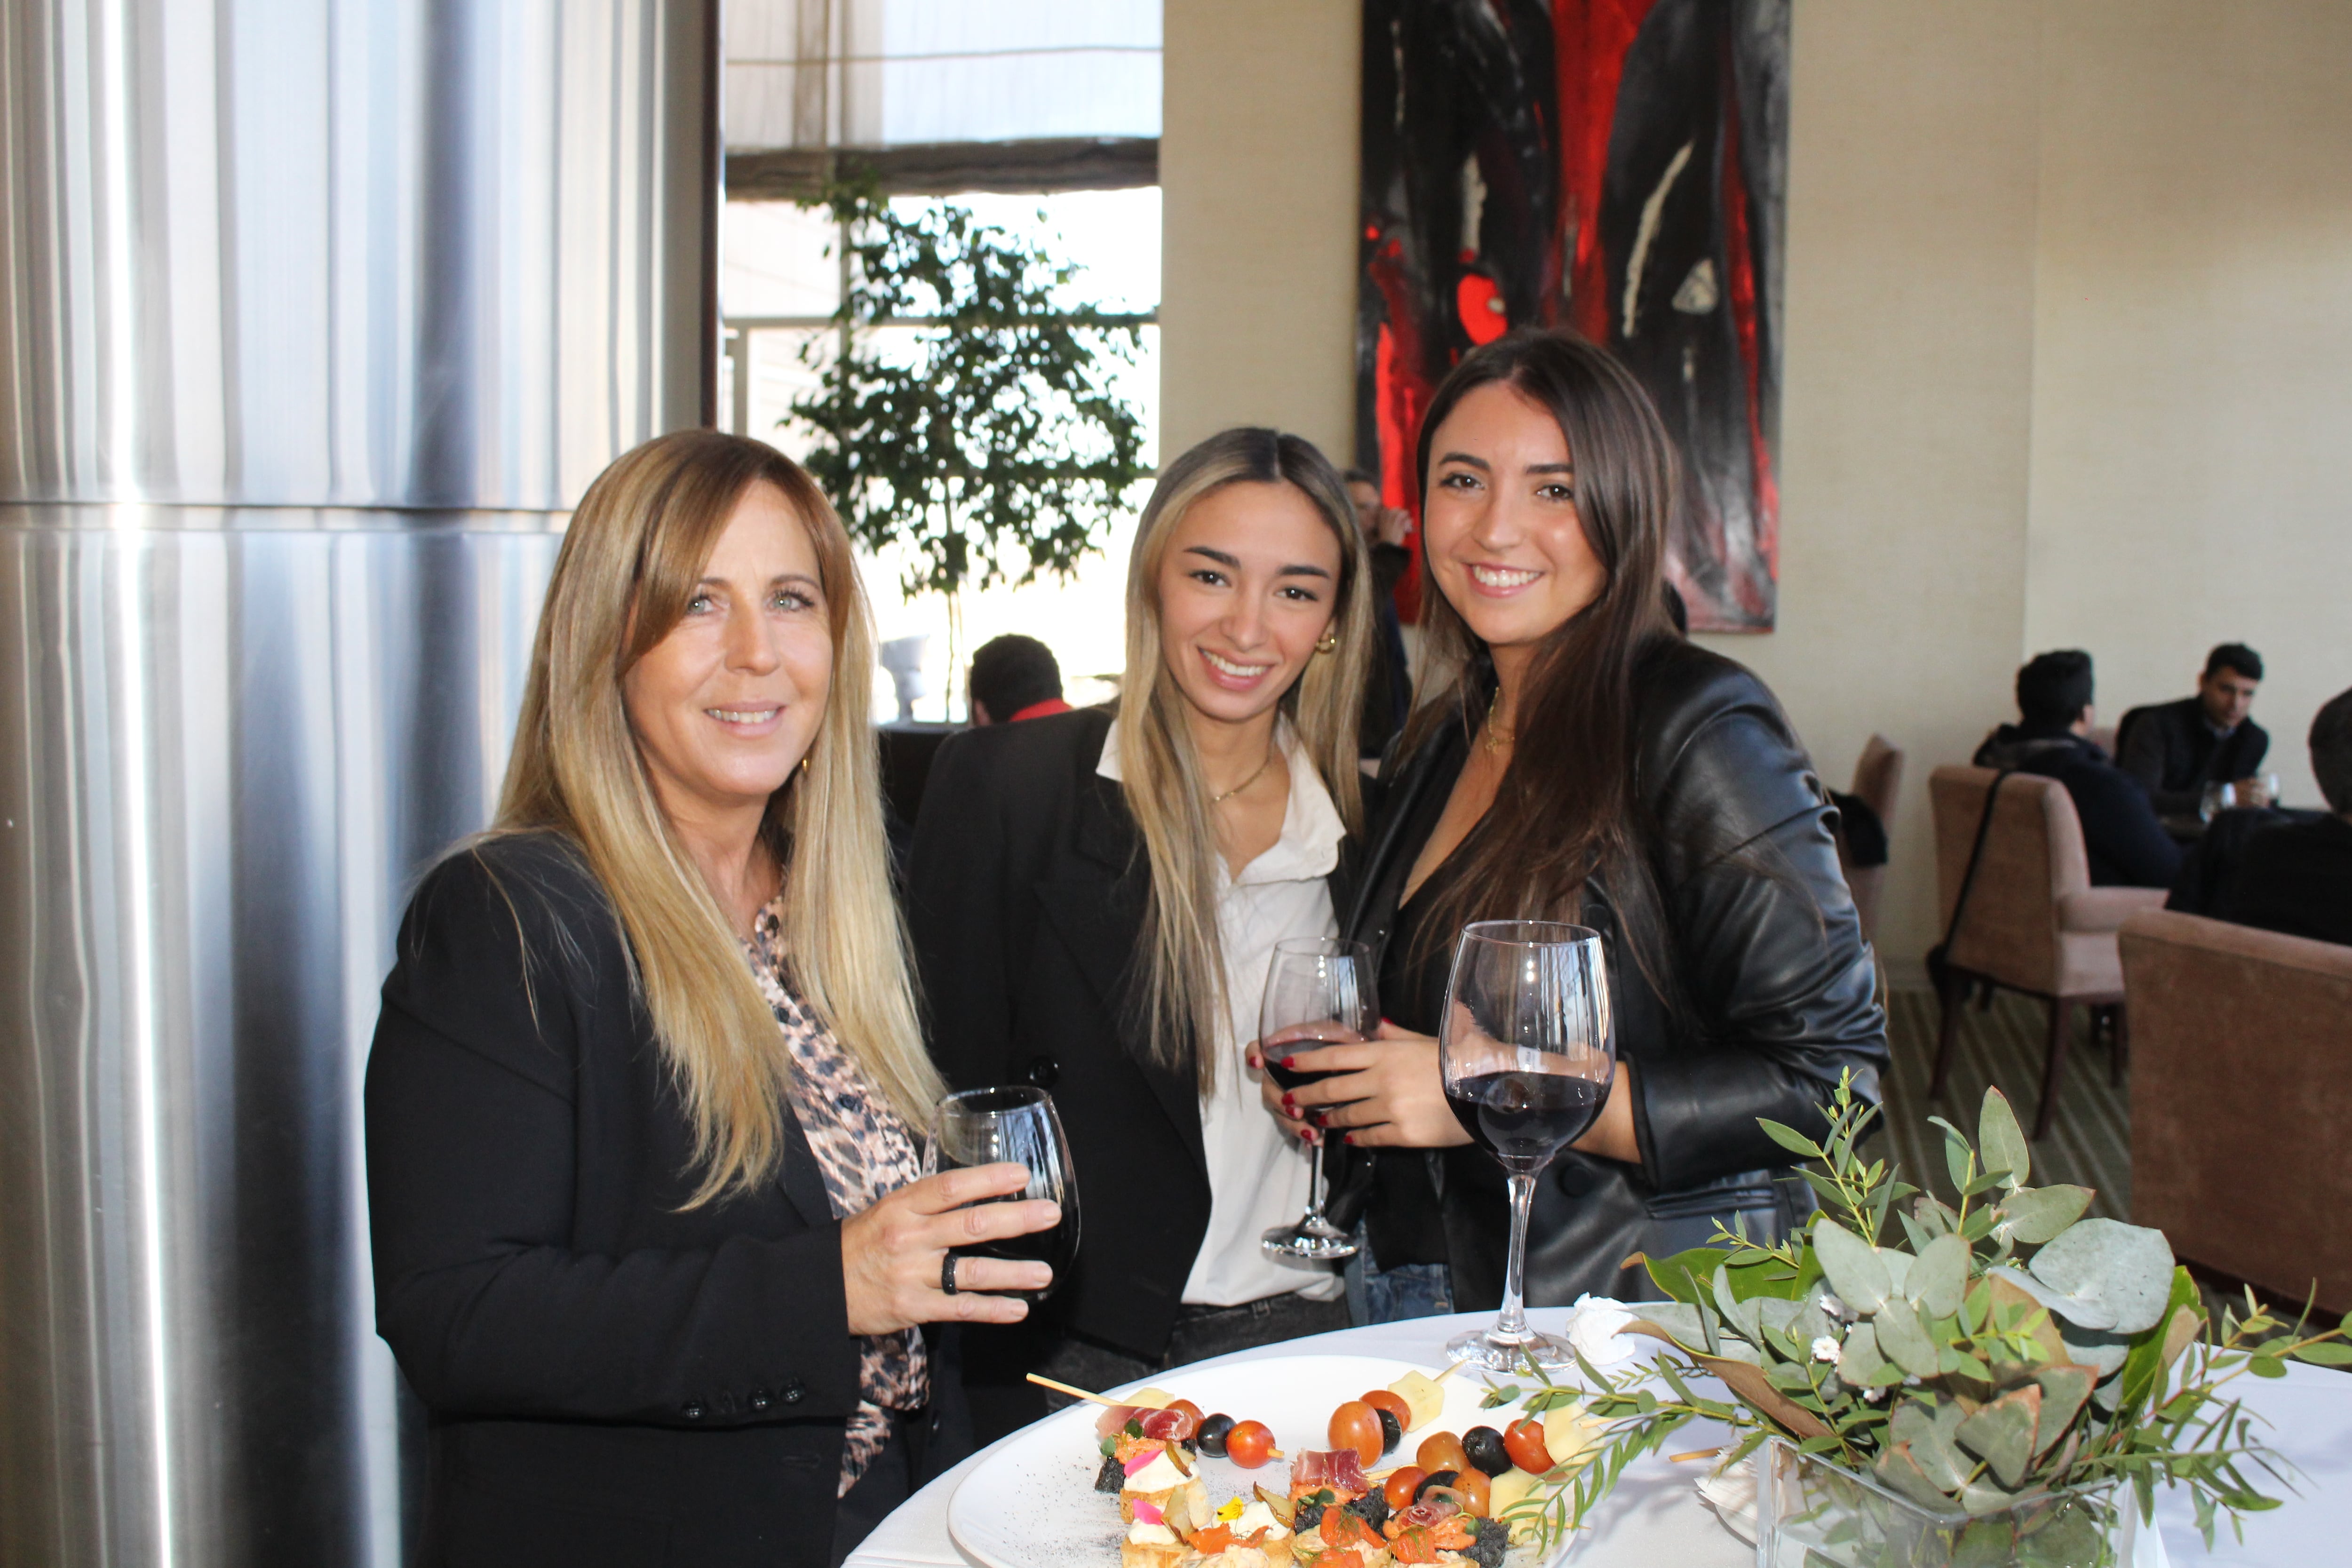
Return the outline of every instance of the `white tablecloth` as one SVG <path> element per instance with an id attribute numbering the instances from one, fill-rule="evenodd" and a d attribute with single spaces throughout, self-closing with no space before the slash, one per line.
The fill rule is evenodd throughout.
<path id="1" fill-rule="evenodd" d="M 2157 1516 L 2175 1568 L 2212 1563 L 2254 1568 L 2352 1568 L 2352 1374 L 2293 1364 L 2285 1379 L 2238 1379 L 2248 1411 L 2269 1423 L 2265 1440 L 2300 1470 L 2299 1489 L 2277 1510 L 2247 1517 L 2242 1543 L 2232 1538 L 2225 1521 L 2210 1554 L 2200 1541 L 2188 1497 L 2160 1493 Z M 1755 1550 L 1729 1532 L 1695 1496 L 1693 1464 L 1675 1465 L 1654 1456 L 1630 1468 L 1569 1561 L 1580 1568 L 1749 1568 Z M 948 1502 L 966 1475 L 988 1456 L 985 1449 L 930 1483 L 887 1519 L 848 1561 L 850 1568 L 978 1568 L 951 1541 L 947 1523 Z M 1230 1364 L 1274 1356 L 1318 1354 L 1385 1356 L 1432 1368 L 1443 1365 L 1444 1341 L 1492 1314 L 1471 1314 L 1349 1330 L 1236 1353 L 1204 1365 Z M 1702 1422 L 1675 1441 L 1676 1448 L 1710 1447 L 1721 1430 Z M 1536 1325 L 1559 1331 L 1567 1314 L 1564 1309 L 1531 1311 Z"/>

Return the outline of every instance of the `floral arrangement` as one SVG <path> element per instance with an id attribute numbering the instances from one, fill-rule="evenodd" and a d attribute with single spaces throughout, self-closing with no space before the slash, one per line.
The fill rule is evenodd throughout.
<path id="1" fill-rule="evenodd" d="M 2307 1310 L 2290 1324 L 2252 1298 L 2211 1326 L 2198 1290 L 2159 1231 L 2084 1215 L 2094 1194 L 2079 1185 L 2030 1186 L 2030 1148 L 2004 1096 L 1986 1093 L 1975 1143 L 1940 1117 L 1958 1207 L 1896 1180 L 1883 1161 L 1865 1163 L 1856 1147 L 1877 1111 L 1840 1082 L 1822 1144 L 1769 1120 L 1760 1125 L 1780 1145 L 1817 1164 L 1803 1168 L 1824 1210 L 1784 1245 L 1769 1247 L 1720 1228 L 1712 1245 L 1643 1263 L 1671 1302 L 1641 1308 L 1624 1331 L 1664 1342 L 1649 1366 L 1604 1373 L 1580 1342 L 1576 1356 L 1586 1387 L 1497 1388 L 1489 1403 L 1580 1410 L 1606 1426 L 1517 1510 L 1549 1542 L 1575 1527 L 1612 1488 L 1627 1465 L 1701 1415 L 1729 1425 L 1738 1439 L 1722 1453 L 1718 1475 L 1771 1438 L 1871 1480 L 1934 1514 L 2020 1518 L 2036 1500 L 2116 1482 L 2127 1484 L 2148 1518 L 2158 1482 L 2188 1488 L 2209 1546 L 2218 1518 L 2278 1507 L 2252 1482 L 2250 1469 L 2287 1479 L 2226 1386 L 2238 1376 L 2284 1377 L 2285 1359 L 2352 1366 L 2352 1320 L 2311 1332 Z M 1718 1379 L 1734 1399 L 1707 1398 L 1690 1384 L 1702 1373 Z"/>

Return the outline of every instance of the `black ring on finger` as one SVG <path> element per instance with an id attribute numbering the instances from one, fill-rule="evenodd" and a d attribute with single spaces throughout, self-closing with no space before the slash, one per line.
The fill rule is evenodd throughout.
<path id="1" fill-rule="evenodd" d="M 959 1259 L 957 1255 L 950 1251 L 944 1255 L 940 1283 L 941 1291 L 950 1296 L 956 1296 L 959 1292 L 956 1273 Z"/>

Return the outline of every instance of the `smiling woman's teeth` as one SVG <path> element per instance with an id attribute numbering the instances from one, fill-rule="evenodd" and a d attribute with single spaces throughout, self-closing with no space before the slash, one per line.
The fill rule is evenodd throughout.
<path id="1" fill-rule="evenodd" d="M 770 708 L 752 710 L 706 710 L 707 713 L 723 722 L 744 724 L 762 722 L 774 716 L 779 710 Z"/>
<path id="2" fill-rule="evenodd" d="M 1263 674 L 1274 667 L 1270 664 L 1254 665 L 1241 665 L 1221 658 L 1213 653 L 1202 649 L 1202 656 L 1214 668 L 1223 672 L 1240 678 L 1255 678 Z"/>
<path id="3" fill-rule="evenodd" d="M 1473 565 L 1469 571 L 1474 579 L 1483 585 L 1497 587 L 1513 587 L 1534 582 L 1541 574 L 1534 571 L 1505 569 Z"/>

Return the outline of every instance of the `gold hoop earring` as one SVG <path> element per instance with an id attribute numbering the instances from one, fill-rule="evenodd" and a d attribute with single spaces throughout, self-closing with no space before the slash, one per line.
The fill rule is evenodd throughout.
<path id="1" fill-rule="evenodd" d="M 1318 654 L 1328 655 L 1335 651 L 1338 645 L 1336 634 L 1327 631 L 1315 644 L 1315 651 Z"/>

